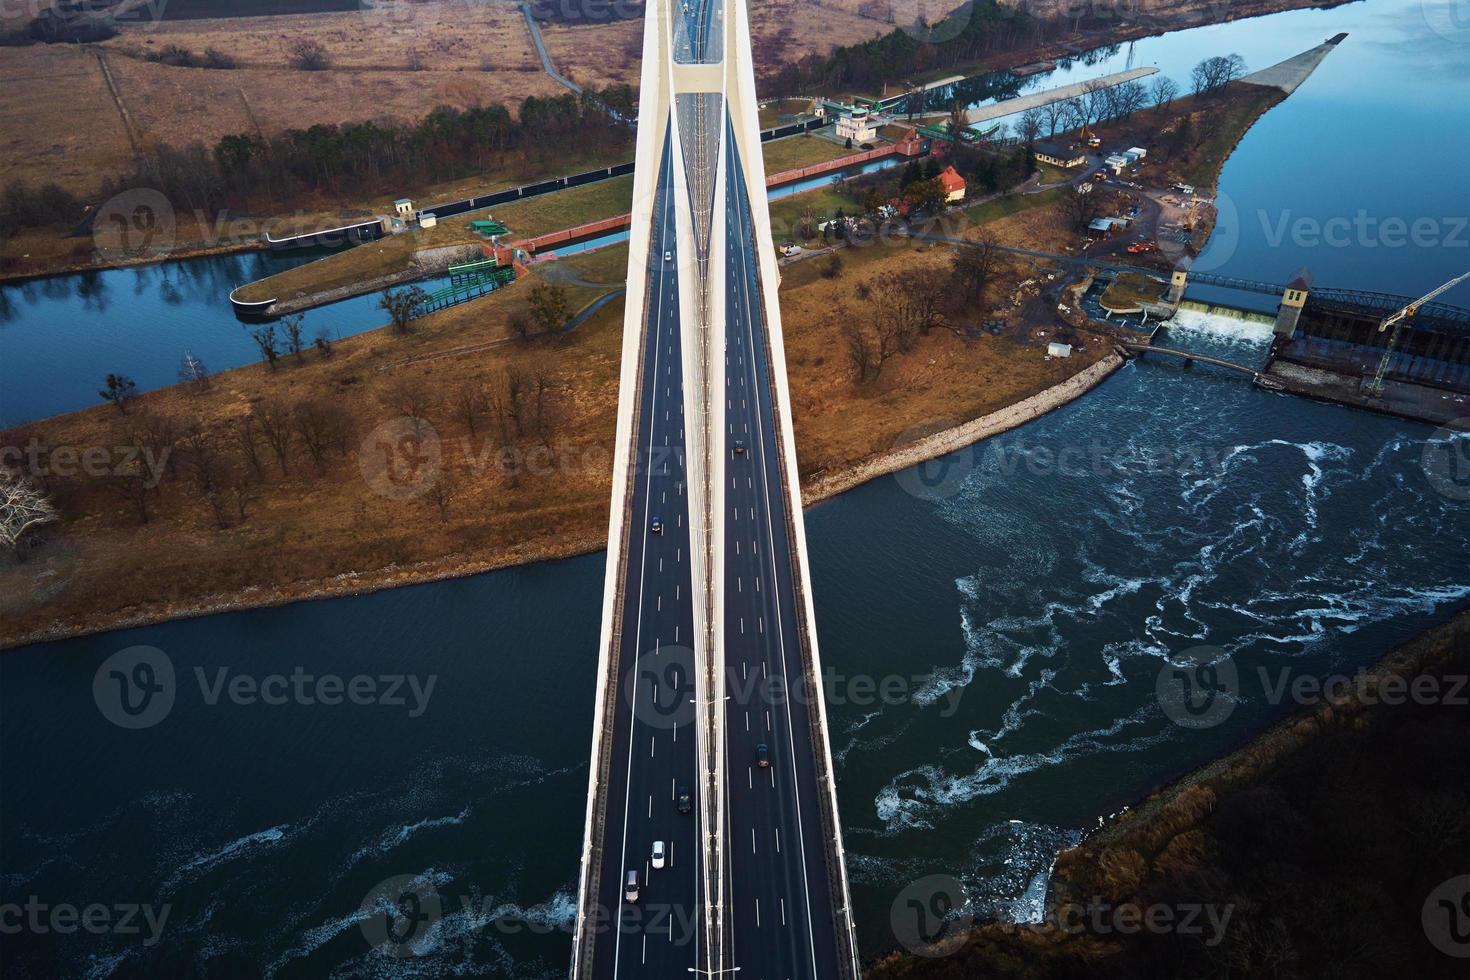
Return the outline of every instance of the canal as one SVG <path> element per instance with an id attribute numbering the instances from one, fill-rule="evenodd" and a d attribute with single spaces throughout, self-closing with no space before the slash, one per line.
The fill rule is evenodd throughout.
<path id="1" fill-rule="evenodd" d="M 960 877 L 978 914 L 1025 920 L 1036 916 L 1057 851 L 1152 787 L 1246 739 L 1283 711 L 1261 678 L 1349 671 L 1446 616 L 1470 596 L 1470 490 L 1425 464 L 1431 429 L 1259 390 L 1212 369 L 1151 361 L 1128 365 L 1081 401 L 942 462 L 873 482 L 807 513 L 819 637 L 832 680 L 831 723 L 860 940 L 869 955 L 893 946 L 889 911 L 900 888 L 931 872 Z M 468 975 L 513 978 L 565 976 L 585 795 L 603 564 L 600 555 L 370 595 L 189 620 L 9 651 L 0 656 L 0 902 L 167 908 L 156 942 L 142 935 L 26 933 L 5 938 L 5 976 Z M 1352 35 L 1303 89 L 1249 131 L 1221 183 L 1244 217 L 1207 252 L 1227 273 L 1271 279 L 1308 262 L 1321 282 L 1409 292 L 1432 285 L 1465 262 L 1449 228 L 1468 208 L 1456 167 L 1470 135 L 1445 123 L 1470 74 L 1470 49 L 1430 30 L 1417 1 L 1374 0 L 1333 10 L 1291 13 L 1137 42 L 1132 57 L 1192 43 L 1195 58 L 1236 50 L 1257 68 L 1344 29 Z M 58 300 L 79 315 L 50 325 L 51 341 L 87 351 L 104 321 L 120 343 L 167 321 L 173 340 L 207 356 L 199 335 L 237 323 L 205 312 L 226 290 L 181 275 L 181 264 L 111 277 L 103 316 L 71 286 Z M 1229 651 L 1241 679 L 1227 717 L 1196 731 L 1173 724 L 1155 694 L 1166 660 L 1204 645 Z M 403 874 L 431 882 L 442 902 L 421 958 L 386 964 L 363 936 L 364 902 L 379 883 Z M 107 658 L 138 644 L 153 647 L 175 676 L 173 705 L 151 728 L 123 729 L 105 714 Z M 1375 216 L 1438 219 L 1445 237 L 1434 247 L 1335 246 L 1297 234 L 1267 235 L 1255 213 L 1325 222 L 1363 208 Z M 230 682 L 300 674 L 396 687 L 402 698 L 328 704 L 232 697 Z M 1260 324 L 1187 312 L 1168 328 L 1168 344 L 1247 363 L 1263 358 L 1269 336 Z M 13 320 L 0 325 L 6 388 L 42 389 L 56 379 L 14 362 Z M 1368 139 L 1385 165 L 1337 178 L 1341 160 Z M 878 702 L 858 677 L 897 678 L 893 703 Z M 175 307 L 159 296 L 165 280 L 199 302 Z"/>

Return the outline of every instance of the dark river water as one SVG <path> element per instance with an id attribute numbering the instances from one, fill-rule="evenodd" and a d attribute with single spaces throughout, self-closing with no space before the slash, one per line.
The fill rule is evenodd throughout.
<path id="1" fill-rule="evenodd" d="M 1034 918 L 1056 852 L 1159 783 L 1243 741 L 1292 705 L 1272 695 L 1282 677 L 1348 673 L 1455 610 L 1470 594 L 1470 474 L 1434 465 L 1444 447 L 1430 428 L 1265 392 L 1211 369 L 1152 362 L 1130 364 L 1079 402 L 931 467 L 875 481 L 807 513 L 820 643 L 833 678 L 830 714 L 860 941 L 868 954 L 894 946 L 889 912 L 900 889 L 932 873 L 958 876 L 976 914 Z M 36 909 L 34 924 L 2 938 L 4 976 L 565 976 L 585 801 L 603 559 L 600 555 L 360 597 L 205 618 L 10 651 L 0 656 L 0 908 Z M 1461 173 L 1468 131 L 1447 123 L 1470 94 L 1470 38 L 1434 32 L 1434 5 L 1372 1 L 1331 11 L 1291 13 L 1137 43 L 1136 64 L 1189 43 L 1198 57 L 1237 50 L 1256 68 L 1346 29 L 1352 35 L 1306 86 L 1251 130 L 1226 169 L 1222 187 L 1242 216 L 1205 255 L 1225 272 L 1278 280 L 1308 262 L 1322 283 L 1416 293 L 1465 268 L 1470 251 L 1450 233 L 1468 206 Z M 388 960 L 364 936 L 365 905 L 379 883 L 405 874 L 432 883 L 443 907 L 421 957 Z M 1324 223 L 1362 208 L 1377 216 L 1438 220 L 1441 240 L 1423 246 L 1333 245 L 1264 233 L 1257 211 Z M 1267 328 L 1240 320 L 1181 313 L 1170 343 L 1248 363 L 1265 356 Z M 1229 658 L 1224 693 L 1205 717 L 1182 711 L 1170 684 L 1203 646 Z M 153 330 L 155 305 L 117 284 L 105 313 L 118 334 Z M 127 676 L 172 694 L 123 706 L 112 688 L 121 655 Z M 55 912 L 96 905 L 96 924 L 128 919 L 137 930 L 58 928 Z M 7 362 L 4 383 L 39 388 L 51 381 Z M 344 703 L 275 696 L 294 683 Z M 885 704 L 854 678 L 888 679 Z"/>

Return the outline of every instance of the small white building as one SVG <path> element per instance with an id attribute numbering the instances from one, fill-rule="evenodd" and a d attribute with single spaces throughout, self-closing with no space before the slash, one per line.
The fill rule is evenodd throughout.
<path id="1" fill-rule="evenodd" d="M 424 212 L 419 215 L 419 223 L 420 227 L 425 229 L 435 227 L 437 223 L 437 215 L 431 212 Z"/>
<path id="2" fill-rule="evenodd" d="M 1127 152 L 1135 156 L 1135 158 L 1140 159 L 1146 157 L 1148 151 L 1144 148 L 1135 146 L 1130 148 Z"/>
<path id="3" fill-rule="evenodd" d="M 1055 342 L 1049 342 L 1047 350 L 1047 356 L 1052 357 L 1065 358 L 1071 356 L 1073 348 L 1070 344 Z"/>
<path id="4" fill-rule="evenodd" d="M 835 126 L 835 134 L 838 139 L 850 139 L 856 144 L 873 141 L 876 137 L 876 130 L 872 128 L 869 111 L 866 107 L 853 106 L 845 109 L 837 118 Z"/>
<path id="5" fill-rule="evenodd" d="M 394 203 L 395 214 L 401 218 L 407 220 L 411 220 L 414 215 L 414 209 L 411 199 L 405 198 L 399 198 Z"/>

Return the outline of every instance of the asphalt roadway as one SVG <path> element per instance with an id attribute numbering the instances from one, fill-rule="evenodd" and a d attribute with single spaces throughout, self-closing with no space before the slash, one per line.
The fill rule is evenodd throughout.
<path id="1" fill-rule="evenodd" d="M 618 698 L 615 702 L 594 935 L 593 972 L 599 977 L 687 977 L 702 955 L 698 918 L 702 889 L 693 668 L 693 615 L 684 449 L 685 444 L 677 253 L 670 148 L 661 160 L 649 259 L 648 299 L 636 436 L 638 441 L 617 665 Z M 628 871 L 637 871 L 639 890 L 637 901 L 627 902 L 624 891 Z M 667 861 L 662 869 L 652 867 L 653 842 L 664 841 Z M 690 813 L 679 813 L 677 794 L 682 786 L 690 793 Z"/>
<path id="2" fill-rule="evenodd" d="M 726 384 L 725 591 L 727 860 L 730 889 L 727 928 L 733 940 L 733 954 L 724 968 L 739 968 L 743 980 L 837 977 L 837 938 L 825 860 L 826 836 L 820 814 L 821 785 L 818 780 L 797 622 L 792 543 L 788 529 L 788 498 L 778 459 L 766 329 L 750 205 L 733 137 L 725 133 L 728 241 L 725 341 Z M 758 745 L 766 745 L 770 767 L 757 766 Z"/>

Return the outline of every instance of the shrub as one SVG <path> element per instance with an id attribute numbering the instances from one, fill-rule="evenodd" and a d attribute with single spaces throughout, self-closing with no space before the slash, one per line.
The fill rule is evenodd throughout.
<path id="1" fill-rule="evenodd" d="M 290 63 L 293 68 L 305 71 L 321 71 L 330 68 L 330 60 L 326 51 L 321 44 L 313 40 L 303 39 L 292 44 Z"/>

